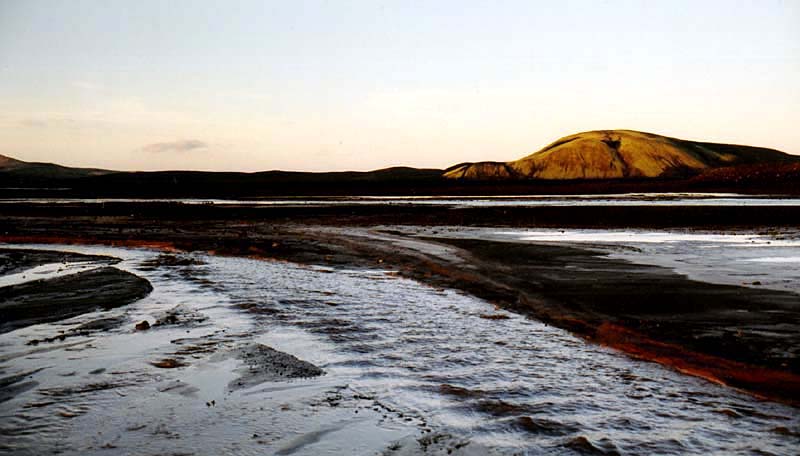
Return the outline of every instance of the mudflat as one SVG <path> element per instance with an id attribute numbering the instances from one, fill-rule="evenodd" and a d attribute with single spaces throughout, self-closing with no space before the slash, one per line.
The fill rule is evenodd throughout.
<path id="1" fill-rule="evenodd" d="M 218 254 L 278 259 L 310 264 L 385 268 L 432 285 L 459 289 L 630 354 L 763 396 L 796 404 L 800 399 L 800 295 L 790 292 L 697 281 L 660 266 L 647 266 L 609 257 L 602 252 L 573 245 L 539 244 L 425 235 L 413 227 L 482 226 L 679 227 L 684 230 L 719 230 L 748 229 L 766 233 L 795 230 L 794 220 L 800 216 L 799 208 L 735 207 L 720 208 L 654 207 L 641 206 L 606 208 L 488 208 L 458 209 L 384 205 L 274 208 L 239 206 L 215 207 L 157 203 L 115 203 L 107 206 L 74 204 L 55 207 L 53 217 L 43 205 L 13 206 L 0 223 L 1 242 L 93 243 L 210 252 Z"/>

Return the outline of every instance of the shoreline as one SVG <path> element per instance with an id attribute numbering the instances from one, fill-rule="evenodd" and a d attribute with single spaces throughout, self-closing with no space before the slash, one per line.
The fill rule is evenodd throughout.
<path id="1" fill-rule="evenodd" d="M 464 214 L 453 209 L 375 206 L 322 208 L 221 208 L 139 203 L 127 204 L 118 203 L 104 206 L 91 204 L 56 208 L 17 206 L 0 224 L 0 243 L 94 244 L 151 248 L 166 251 L 200 251 L 218 255 L 249 257 L 337 267 L 379 267 L 432 286 L 459 290 L 513 311 L 534 318 L 641 359 L 657 362 L 682 372 L 746 391 L 760 397 L 800 406 L 800 363 L 790 355 L 800 347 L 800 317 L 796 308 L 800 298 L 796 293 L 708 283 L 690 279 L 667 268 L 611 258 L 586 246 L 447 238 L 447 232 L 433 238 L 414 227 L 442 228 Z M 470 209 L 479 216 L 456 226 L 478 226 L 508 209 L 497 227 L 549 227 L 560 220 L 535 223 L 528 218 L 527 208 Z M 755 224 L 721 227 L 705 224 L 714 212 L 682 230 L 732 231 L 748 229 L 764 233 L 784 233 L 793 238 L 797 236 L 796 226 Z M 597 212 L 594 208 L 554 208 L 582 228 L 604 227 L 594 219 Z M 654 213 L 679 215 L 694 211 L 693 207 L 651 208 L 637 206 L 615 209 L 624 214 L 633 214 L 632 219 Z M 730 217 L 742 217 L 750 211 L 766 208 L 732 208 L 723 208 Z M 729 313 L 730 306 L 747 310 L 744 316 Z M 652 309 L 636 308 L 636 301 L 657 306 Z M 663 217 L 646 226 L 664 228 Z M 775 356 L 775 345 L 782 347 L 786 357 Z M 749 323 L 756 321 L 760 331 L 750 330 Z M 800 207 L 789 212 L 800 217 Z M 0 204 L 0 215 L 9 208 Z M 676 302 L 689 303 L 675 308 Z"/>
<path id="2" fill-rule="evenodd" d="M 598 324 L 597 319 L 582 318 L 568 311 L 557 312 L 554 308 L 536 306 L 530 301 L 513 300 L 513 290 L 502 290 L 502 285 L 488 286 L 486 280 L 477 280 L 463 274 L 444 273 L 445 268 L 430 263 L 430 270 L 420 273 L 410 272 L 411 264 L 404 264 L 398 273 L 431 286 L 453 288 L 478 296 L 504 308 L 536 318 L 548 324 L 565 329 L 587 340 L 613 348 L 636 358 L 664 365 L 686 374 L 702 378 L 715 383 L 726 385 L 762 398 L 799 406 L 797 393 L 800 388 L 800 378 L 797 374 L 713 355 L 690 349 L 683 345 L 669 342 L 647 333 L 634 325 L 619 324 L 603 321 Z M 230 251 L 209 253 L 272 260 L 279 258 L 246 252 L 238 255 Z M 74 244 L 105 244 L 101 242 L 88 242 L 78 239 L 73 239 Z M 364 267 L 363 263 L 357 262 L 351 266 Z M 134 247 L 136 242 L 127 244 Z M 378 263 L 385 267 L 387 263 Z"/>
<path id="3" fill-rule="evenodd" d="M 74 430 L 95 422 L 103 436 L 87 440 L 74 433 L 52 433 L 95 455 L 111 448 L 184 449 L 188 441 L 169 437 L 189 437 L 202 428 L 206 446 L 217 448 L 220 429 L 245 446 L 307 454 L 308 444 L 343 448 L 353 444 L 340 440 L 345 433 L 375 433 L 374 446 L 403 454 L 461 454 L 486 453 L 509 446 L 491 435 L 501 428 L 525 448 L 569 448 L 582 442 L 586 448 L 636 451 L 661 444 L 676 451 L 688 449 L 688 436 L 669 442 L 649 434 L 654 429 L 667 430 L 659 412 L 669 412 L 671 425 L 679 425 L 684 411 L 713 423 L 721 424 L 732 437 L 745 427 L 751 436 L 765 431 L 774 445 L 788 444 L 796 425 L 791 407 L 759 400 L 652 363 L 642 363 L 598 343 L 587 343 L 564 331 L 507 311 L 464 293 L 398 277 L 403 274 L 376 260 L 369 268 L 316 266 L 208 255 L 203 252 L 167 254 L 151 249 L 40 245 L 32 248 L 111 255 L 124 259 L 119 267 L 154 281 L 155 294 L 128 307 L 71 320 L 74 331 L 59 323 L 24 330 L 6 336 L 18 353 L 38 353 L 11 364 L 24 373 L 47 365 L 47 374 L 32 377 L 40 385 L 10 404 L 55 423 L 70 419 Z M 279 382 L 284 367 L 272 361 L 274 352 L 251 343 L 262 344 L 319 366 L 328 374 L 313 379 Z M 71 334 L 111 319 L 109 334 L 90 332 L 72 343 L 86 344 L 76 348 L 58 341 L 33 348 L 24 347 L 26 340 Z M 402 246 L 455 262 L 453 248 L 402 238 Z M 89 395 L 113 400 L 109 411 L 81 408 L 82 392 L 98 388 L 111 388 Z M 235 428 L 219 428 L 201 417 L 236 417 L 244 413 L 250 417 Z M 452 427 L 452 420 L 468 410 L 481 417 L 480 422 Z M 250 375 L 254 367 L 270 385 L 254 386 L 236 374 Z M 609 407 L 611 424 L 590 418 L 593 407 Z M 148 417 L 147 424 L 121 411 L 136 403 Z M 148 331 L 135 331 L 132 325 L 144 319 L 158 322 Z M 49 393 L 66 394 L 56 405 L 35 396 Z M 387 237 L 381 232 L 344 230 L 351 236 Z M 437 400 L 420 410 L 413 404 L 433 394 Z M 280 356 L 304 370 L 311 367 L 293 358 Z M 318 444 L 309 438 L 332 429 Z M 584 418 L 575 418 L 575 409 L 590 411 Z M 38 352 L 57 348 L 48 360 Z M 426 445 L 432 439 L 445 445 L 437 449 Z M 158 423 L 177 412 L 172 424 Z M 593 430 L 599 425 L 606 433 L 602 439 Z M 247 408 L 255 400 L 266 409 Z M 495 385 L 496 375 L 508 380 Z M 46 443 L 27 447 L 45 449 Z M 30 411 L 27 404 L 43 405 Z"/>

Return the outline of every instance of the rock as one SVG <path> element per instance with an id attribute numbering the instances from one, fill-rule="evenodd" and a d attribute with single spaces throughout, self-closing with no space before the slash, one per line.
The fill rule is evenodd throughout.
<path id="1" fill-rule="evenodd" d="M 291 355 L 260 344 L 249 344 L 238 348 L 233 351 L 234 356 L 243 361 L 245 366 L 236 370 L 240 377 L 230 382 L 229 389 L 234 390 L 251 387 L 267 381 L 285 381 L 294 379 L 314 377 L 322 375 L 324 371 L 318 367 L 306 361 L 301 360 Z"/>
<path id="2" fill-rule="evenodd" d="M 153 362 L 151 364 L 156 367 L 161 368 L 175 368 L 180 367 L 185 365 L 185 364 L 175 359 L 171 358 L 166 358 L 159 361 Z"/>
<path id="3" fill-rule="evenodd" d="M 135 325 L 135 329 L 141 331 L 150 329 L 150 325 L 148 321 L 147 320 L 143 320 Z"/>
<path id="4" fill-rule="evenodd" d="M 480 318 L 484 319 L 493 320 L 502 320 L 509 319 L 510 317 L 506 315 L 502 314 L 482 314 L 481 313 Z"/>
<path id="5" fill-rule="evenodd" d="M 146 279 L 113 267 L 101 267 L 68 275 L 0 287 L 0 333 L 35 324 L 52 322 L 73 317 L 99 309 L 108 310 L 122 306 L 142 298 L 152 291 L 152 286 Z"/>

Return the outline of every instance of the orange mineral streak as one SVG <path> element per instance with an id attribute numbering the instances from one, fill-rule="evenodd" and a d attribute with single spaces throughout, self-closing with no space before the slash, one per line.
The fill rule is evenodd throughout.
<path id="1" fill-rule="evenodd" d="M 616 324 L 605 322 L 598 327 L 594 339 L 597 342 L 624 352 L 636 358 L 652 361 L 675 369 L 680 372 L 705 379 L 715 383 L 741 389 L 756 396 L 800 406 L 800 375 L 752 365 L 692 351 L 678 345 L 656 341 L 640 333 Z"/>
<path id="2" fill-rule="evenodd" d="M 118 239 L 114 240 L 90 238 L 79 238 L 51 236 L 14 236 L 4 235 L 0 237 L 0 242 L 12 244 L 14 243 L 41 244 L 83 245 L 104 245 L 118 247 L 147 248 L 169 252 L 177 252 L 182 250 L 170 242 L 134 240 L 132 239 L 120 240 Z"/>

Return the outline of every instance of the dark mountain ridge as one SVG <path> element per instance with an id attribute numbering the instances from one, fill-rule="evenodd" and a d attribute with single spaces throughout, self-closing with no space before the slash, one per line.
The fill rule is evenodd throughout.
<path id="1" fill-rule="evenodd" d="M 626 130 L 600 130 L 565 137 L 522 159 L 510 162 L 462 163 L 443 170 L 394 167 L 370 171 L 316 172 L 273 171 L 251 172 L 158 171 L 152 172 L 127 172 L 88 168 L 72 168 L 49 163 L 30 163 L 0 155 L 0 197 L 114 197 L 137 198 L 241 198 L 299 196 L 401 195 L 499 195 L 711 191 L 800 194 L 800 157 L 765 148 L 691 141 Z"/>

